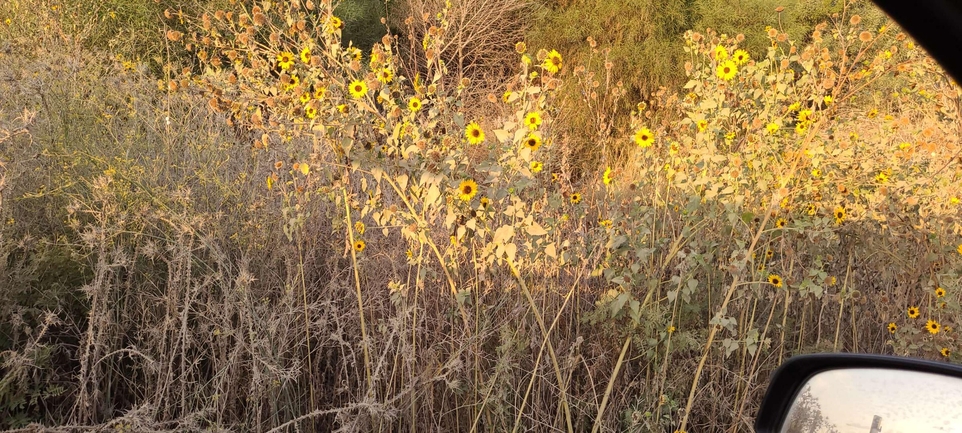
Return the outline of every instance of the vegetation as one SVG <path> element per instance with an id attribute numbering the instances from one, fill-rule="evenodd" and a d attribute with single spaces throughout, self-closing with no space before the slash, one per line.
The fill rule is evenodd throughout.
<path id="1" fill-rule="evenodd" d="M 959 89 L 910 39 L 854 2 L 817 10 L 816 20 L 744 30 L 680 30 L 711 18 L 696 2 L 673 14 L 653 4 L 636 5 L 655 20 L 681 17 L 657 40 L 671 46 L 684 79 L 641 95 L 612 58 L 618 41 L 580 35 L 559 45 L 541 45 L 536 36 L 490 52 L 512 57 L 508 78 L 495 93 L 455 40 L 493 40 L 467 1 L 438 3 L 436 12 L 408 21 L 404 38 L 343 42 L 350 22 L 330 1 L 233 2 L 159 9 L 151 39 L 160 60 L 142 59 L 70 21 L 59 3 L 17 0 L 0 5 L 0 268 L 3 377 L 0 381 L 0 421 L 5 429 L 37 424 L 131 431 L 416 431 L 688 431 L 749 430 L 769 372 L 793 354 L 821 351 L 890 353 L 956 362 L 961 289 Z M 638 42 L 659 31 L 644 20 L 621 33 Z M 493 9 L 506 19 L 522 17 L 524 9 Z M 598 2 L 598 16 L 621 17 Z"/>

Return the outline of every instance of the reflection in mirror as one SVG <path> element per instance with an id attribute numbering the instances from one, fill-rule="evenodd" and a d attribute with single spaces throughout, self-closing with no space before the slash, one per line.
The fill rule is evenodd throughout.
<path id="1" fill-rule="evenodd" d="M 962 379 L 930 373 L 888 369 L 870 369 L 856 368 L 825 371 L 817 374 L 807 381 L 797 396 L 781 429 L 781 433 L 896 433 L 949 432 L 962 433 Z"/>

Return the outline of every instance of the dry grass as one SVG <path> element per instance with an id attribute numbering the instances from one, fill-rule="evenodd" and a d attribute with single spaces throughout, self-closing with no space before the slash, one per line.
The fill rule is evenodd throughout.
<path id="1" fill-rule="evenodd" d="M 236 50 L 251 54 L 239 70 L 172 67 L 160 82 L 140 65 L 88 50 L 58 29 L 56 16 L 41 17 L 50 27 L 0 27 L 12 48 L 0 56 L 0 151 L 0 280 L 3 377 L 0 381 L 0 427 L 31 430 L 98 431 L 749 431 L 769 372 L 790 355 L 818 351 L 873 352 L 939 358 L 939 347 L 957 348 L 954 330 L 930 335 L 904 313 L 912 305 L 951 328 L 957 326 L 960 294 L 956 195 L 958 112 L 958 88 L 948 85 L 932 62 L 892 30 L 877 43 L 832 47 L 869 62 L 870 75 L 839 62 L 822 67 L 842 77 L 829 89 L 812 75 L 788 76 L 810 59 L 817 70 L 821 46 L 793 47 L 774 36 L 772 53 L 755 53 L 731 82 L 716 75 L 718 44 L 732 54 L 737 40 L 689 32 L 690 86 L 657 94 L 657 110 L 636 110 L 626 126 L 606 117 L 624 96 L 616 85 L 571 64 L 551 73 L 537 49 L 524 50 L 529 66 L 512 53 L 512 95 L 497 104 L 506 117 L 482 121 L 487 140 L 467 145 L 470 96 L 454 88 L 414 89 L 396 47 L 378 44 L 379 60 L 363 66 L 340 47 L 337 31 L 319 33 L 309 58 L 281 74 L 275 69 L 277 52 L 303 49 L 303 32 L 325 28 L 332 5 L 280 2 L 249 47 L 237 44 L 245 12 L 170 18 L 199 35 L 167 35 L 171 54 L 193 43 L 191 55 L 214 56 Z M 568 115 L 560 107 L 586 107 L 599 113 L 598 147 L 619 156 L 574 180 L 559 123 Z M 451 16 L 417 53 L 452 51 L 457 35 L 486 38 L 460 4 L 441 11 Z M 559 79 L 584 88 L 584 101 L 556 101 Z M 461 75 L 481 74 L 496 54 L 473 53 Z M 635 132 L 647 128 L 657 138 L 651 148 L 631 144 Z M 450 78 L 435 57 L 415 69 Z M 475 179 L 481 192 L 461 200 L 460 182 Z M 347 86 L 363 79 L 370 93 L 352 99 Z M 299 98 L 315 77 L 328 93 Z M 520 123 L 532 112 L 542 113 L 543 124 L 530 130 Z M 813 111 L 803 134 L 793 130 L 804 108 Z M 876 102 L 875 95 L 905 87 L 916 91 Z M 390 84 L 366 73 L 395 67 Z M 535 151 L 522 144 L 534 132 L 545 141 Z M 406 106 L 414 95 L 424 100 L 423 110 L 413 114 Z M 835 30 L 848 37 L 863 30 L 842 23 Z M 776 289 L 766 279 L 775 273 L 786 285 Z M 296 69 L 302 85 L 285 89 Z M 770 74 L 778 77 L 771 86 L 758 84 Z M 305 121 L 311 103 L 321 114 Z M 834 105 L 818 103 L 828 90 Z M 834 206 L 848 212 L 836 222 Z M 0 18 L 16 8 L 0 5 Z M 614 181 L 601 181 L 607 167 Z"/>

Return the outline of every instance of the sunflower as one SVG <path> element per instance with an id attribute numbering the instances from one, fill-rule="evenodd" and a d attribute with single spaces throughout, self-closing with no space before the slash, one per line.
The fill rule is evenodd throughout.
<path id="1" fill-rule="evenodd" d="M 542 67 L 548 72 L 553 74 L 558 72 L 562 66 L 562 55 L 555 50 L 551 50 L 547 55 L 543 62 Z"/>
<path id="2" fill-rule="evenodd" d="M 305 92 L 304 94 L 303 92 L 299 98 L 299 99 L 301 103 L 305 104 L 309 102 L 311 98 L 311 96 L 309 93 Z"/>
<path id="3" fill-rule="evenodd" d="M 283 70 L 287 70 L 291 68 L 294 64 L 294 60 L 295 58 L 293 53 L 289 52 L 280 52 L 277 57 L 278 66 Z"/>
<path id="4" fill-rule="evenodd" d="M 820 169 L 819 169 L 816 168 L 811 171 L 811 175 L 813 178 L 817 178 L 821 176 L 822 173 Z"/>
<path id="5" fill-rule="evenodd" d="M 605 185 L 610 185 L 612 181 L 612 177 L 611 168 L 608 166 L 603 174 L 602 180 Z"/>
<path id="6" fill-rule="evenodd" d="M 541 162 L 537 161 L 532 161 L 529 166 L 532 173 L 538 173 L 542 171 L 543 169 L 543 165 Z"/>
<path id="7" fill-rule="evenodd" d="M 720 62 L 726 60 L 729 55 L 727 50 L 723 45 L 718 45 L 714 48 L 715 60 Z"/>
<path id="8" fill-rule="evenodd" d="M 773 122 L 771 122 L 766 125 L 766 129 L 769 134 L 771 135 L 775 135 L 778 131 L 780 127 L 779 125 Z"/>
<path id="9" fill-rule="evenodd" d="M 941 287 L 937 287 L 934 292 L 935 292 L 935 295 L 940 298 L 944 297 L 946 294 L 946 290 Z"/>
<path id="10" fill-rule="evenodd" d="M 918 318 L 920 314 L 920 312 L 919 307 L 913 306 L 911 306 L 907 308 L 907 316 L 912 319 Z"/>
<path id="11" fill-rule="evenodd" d="M 888 331 L 892 334 L 893 334 L 897 331 L 898 327 L 897 326 L 894 322 L 890 322 L 887 326 Z"/>
<path id="12" fill-rule="evenodd" d="M 343 23 L 341 19 L 337 17 L 332 15 L 327 23 L 327 31 L 332 34 L 339 30 L 343 28 Z"/>
<path id="13" fill-rule="evenodd" d="M 539 112 L 531 112 L 526 115 L 524 122 L 530 130 L 534 130 L 538 128 L 542 124 L 542 120 L 541 116 Z"/>
<path id="14" fill-rule="evenodd" d="M 809 124 L 808 122 L 800 122 L 796 124 L 795 129 L 796 134 L 800 135 L 804 135 L 808 130 Z"/>
<path id="15" fill-rule="evenodd" d="M 422 103 L 420 99 L 416 97 L 412 97 L 409 101 L 408 103 L 408 107 L 411 112 L 416 112 L 420 110 L 422 105 Z"/>
<path id="16" fill-rule="evenodd" d="M 774 255 L 774 251 L 771 249 L 767 249 L 765 253 L 765 256 L 767 260 L 771 260 L 772 259 Z"/>
<path id="17" fill-rule="evenodd" d="M 816 215 L 817 211 L 817 207 L 814 203 L 810 203 L 807 208 L 807 209 L 806 213 L 811 216 L 812 216 Z"/>
<path id="18" fill-rule="evenodd" d="M 542 140 L 538 134 L 533 133 L 528 135 L 524 142 L 525 148 L 529 149 L 533 152 L 537 150 L 542 144 Z"/>
<path id="19" fill-rule="evenodd" d="M 776 220 L 775 225 L 778 228 L 784 228 L 787 224 L 787 220 L 784 219 L 784 218 L 780 218 Z"/>
<path id="20" fill-rule="evenodd" d="M 768 278 L 768 282 L 772 285 L 777 288 L 781 288 L 783 286 L 783 282 L 781 278 L 781 277 L 776 274 L 771 274 Z"/>
<path id="21" fill-rule="evenodd" d="M 737 66 L 733 61 L 729 60 L 725 60 L 718 65 L 716 69 L 716 75 L 720 78 L 726 81 L 732 80 L 736 75 L 738 71 Z"/>
<path id="22" fill-rule="evenodd" d="M 326 95 L 326 91 L 327 91 L 326 87 L 318 87 L 314 92 L 314 98 L 317 99 L 323 99 Z"/>
<path id="23" fill-rule="evenodd" d="M 458 192 L 459 198 L 463 201 L 470 201 L 477 192 L 478 186 L 476 182 L 470 179 L 468 179 L 461 182 L 458 187 Z"/>
<path id="24" fill-rule="evenodd" d="M 805 109 L 806 110 L 802 110 L 797 114 L 797 118 L 798 122 L 808 122 L 810 119 L 812 112 L 811 110 Z"/>
<path id="25" fill-rule="evenodd" d="M 368 90 L 367 85 L 364 81 L 360 80 L 354 80 L 349 84 L 349 89 L 351 96 L 355 99 L 359 99 L 366 95 Z"/>
<path id="26" fill-rule="evenodd" d="M 961 256 L 962 254 L 962 244 L 959 244 L 956 250 Z"/>
<path id="27" fill-rule="evenodd" d="M 572 193 L 570 196 L 570 202 L 573 204 L 577 204 L 581 202 L 582 198 L 581 194 L 576 192 L 577 193 Z"/>
<path id="28" fill-rule="evenodd" d="M 750 55 L 745 50 L 739 49 L 734 52 L 733 56 L 733 60 L 739 65 L 743 65 L 747 63 L 750 59 Z"/>
<path id="29" fill-rule="evenodd" d="M 939 323 L 931 319 L 926 322 L 925 329 L 931 334 L 936 334 L 940 331 L 940 327 Z"/>
<path id="30" fill-rule="evenodd" d="M 317 116 L 317 110 L 313 105 L 309 105 L 305 107 L 305 116 L 309 119 L 313 119 Z"/>
<path id="31" fill-rule="evenodd" d="M 942 347 L 944 348 L 941 348 L 940 353 L 943 357 L 949 357 L 951 354 L 951 350 L 946 347 Z"/>
<path id="32" fill-rule="evenodd" d="M 699 132 L 703 132 L 707 129 L 708 123 L 706 120 L 700 120 L 695 123 Z"/>
<path id="33" fill-rule="evenodd" d="M 634 142 L 639 146 L 643 148 L 650 147 L 654 142 L 654 134 L 647 128 L 641 128 L 635 132 L 634 137 Z"/>
<path id="34" fill-rule="evenodd" d="M 291 76 L 288 82 L 289 83 L 284 86 L 284 91 L 290 91 L 296 88 L 299 84 L 299 78 L 295 75 Z"/>
<path id="35" fill-rule="evenodd" d="M 481 197 L 480 202 L 481 207 L 484 208 L 488 208 L 490 205 L 491 201 L 489 198 L 485 197 Z"/>
<path id="36" fill-rule="evenodd" d="M 300 59 L 301 59 L 303 63 L 310 63 L 311 59 L 311 52 L 310 48 L 305 46 L 301 51 L 300 54 Z"/>
<path id="37" fill-rule="evenodd" d="M 355 251 L 359 253 L 363 251 L 366 247 L 366 243 L 362 240 L 359 239 L 354 242 L 353 247 Z"/>
<path id="38" fill-rule="evenodd" d="M 393 73 L 390 69 L 384 68 L 379 72 L 378 77 L 378 81 L 384 84 L 390 83 L 393 79 Z"/>
<path id="39" fill-rule="evenodd" d="M 880 172 L 875 176 L 875 180 L 879 183 L 885 183 L 889 180 L 888 175 L 884 172 Z"/>
<path id="40" fill-rule="evenodd" d="M 841 206 L 837 206 L 834 210 L 833 214 L 835 219 L 835 224 L 840 224 L 844 221 L 846 214 L 845 208 Z"/>
<path id="41" fill-rule="evenodd" d="M 356 232 L 361 235 L 363 235 L 366 230 L 366 227 L 364 223 L 360 221 L 357 221 L 354 226 L 355 232 Z"/>
<path id="42" fill-rule="evenodd" d="M 483 131 L 479 125 L 475 122 L 472 122 L 467 125 L 465 133 L 469 143 L 474 145 L 482 143 L 485 139 L 485 135 Z"/>

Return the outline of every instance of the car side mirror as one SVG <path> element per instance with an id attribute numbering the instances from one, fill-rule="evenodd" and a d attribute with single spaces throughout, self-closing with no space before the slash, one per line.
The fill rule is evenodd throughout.
<path id="1" fill-rule="evenodd" d="M 774 373 L 756 419 L 755 428 L 757 433 L 863 433 L 962 432 L 962 367 L 949 364 L 906 358 L 873 355 L 822 354 L 798 356 L 789 359 Z"/>

